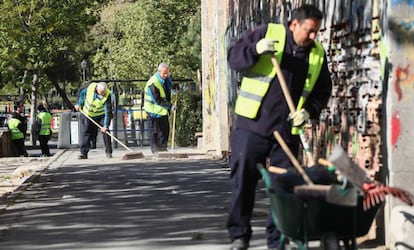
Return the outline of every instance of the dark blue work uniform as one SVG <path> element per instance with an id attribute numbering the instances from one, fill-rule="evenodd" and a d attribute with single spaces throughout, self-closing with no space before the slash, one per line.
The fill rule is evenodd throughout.
<path id="1" fill-rule="evenodd" d="M 291 162 L 273 136 L 273 131 L 277 130 L 287 143 L 294 154 L 298 153 L 300 140 L 298 136 L 291 135 L 291 125 L 287 121 L 290 111 L 276 76 L 272 81 L 258 113 L 257 118 L 253 119 L 237 116 L 231 140 L 231 157 L 229 165 L 231 169 L 230 179 L 232 186 L 232 194 L 227 225 L 229 236 L 232 241 L 240 238 L 247 242 L 251 239 L 252 231 L 250 222 L 254 205 L 256 188 L 258 181 L 261 177 L 256 167 L 258 163 L 265 165 L 266 158 L 269 157 L 271 165 L 284 168 L 292 166 Z M 294 43 L 291 31 L 286 26 L 286 42 L 282 61 L 280 65 L 295 105 L 297 105 L 303 89 L 308 69 L 308 59 L 311 47 L 299 47 Z M 256 51 L 256 43 L 265 36 L 267 29 L 267 24 L 258 27 L 236 43 L 228 52 L 228 63 L 232 69 L 243 72 L 253 66 L 259 57 Z M 321 111 L 326 105 L 331 93 L 332 85 L 325 57 L 321 72 L 313 90 L 307 99 L 304 108 L 309 112 L 311 119 L 318 119 Z M 268 247 L 277 248 L 280 234 L 276 228 L 269 212 L 266 228 Z"/>
<path id="2" fill-rule="evenodd" d="M 98 126 L 96 125 L 83 115 L 81 116 L 82 128 L 82 137 L 80 151 L 82 156 L 87 156 L 89 151 L 91 147 L 91 142 L 96 141 L 98 130 Z M 104 127 L 109 128 L 113 116 L 112 111 L 112 102 L 111 95 L 109 95 L 106 100 L 104 104 L 104 114 L 102 115 L 90 117 L 97 123 Z M 103 141 L 105 146 L 105 152 L 107 155 L 112 157 L 112 144 L 110 136 L 106 133 L 102 133 L 103 137 Z M 86 97 L 88 88 L 86 87 L 79 92 L 79 99 L 77 105 L 83 107 Z M 96 91 L 94 93 L 94 99 L 98 98 L 102 99 Z"/>

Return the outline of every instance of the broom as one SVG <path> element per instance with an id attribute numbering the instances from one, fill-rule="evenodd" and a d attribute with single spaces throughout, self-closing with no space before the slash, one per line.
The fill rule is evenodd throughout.
<path id="1" fill-rule="evenodd" d="M 175 135 L 176 118 L 177 109 L 176 111 L 177 107 L 178 95 L 178 87 L 176 90 L 175 102 L 174 103 L 175 108 L 173 112 L 173 116 L 172 129 L 173 127 L 172 132 L 172 139 L 171 137 L 172 142 L 171 146 L 171 150 L 174 154 Z"/>
<path id="2" fill-rule="evenodd" d="M 291 96 L 286 82 L 278 62 L 275 56 L 273 55 L 272 54 L 271 60 L 274 67 L 276 71 L 276 73 L 286 101 L 288 105 L 290 112 L 293 113 L 296 111 L 293 100 Z M 299 136 L 306 154 L 309 165 L 314 167 L 315 163 L 311 150 L 304 133 L 303 128 L 299 128 Z"/>
<path id="3" fill-rule="evenodd" d="M 173 112 L 172 130 L 171 139 L 171 154 L 169 153 L 160 152 L 158 153 L 158 157 L 164 157 L 183 158 L 187 158 L 188 156 L 188 155 L 184 153 L 176 154 L 174 150 L 175 142 L 175 134 L 176 122 L 177 108 L 178 96 L 179 90 L 177 86 L 176 91 L 176 92 L 174 104 L 175 108 Z"/>
<path id="4" fill-rule="evenodd" d="M 357 194 L 355 189 L 344 189 L 337 185 L 328 185 L 314 184 L 303 168 L 293 154 L 284 140 L 281 136 L 278 131 L 274 131 L 274 136 L 283 150 L 289 158 L 296 170 L 297 170 L 304 180 L 306 185 L 300 185 L 294 187 L 294 192 L 298 197 L 313 198 L 319 198 L 324 197 L 326 202 L 333 204 L 345 206 L 357 206 Z"/>
<path id="5" fill-rule="evenodd" d="M 117 138 L 108 131 L 106 131 L 107 136 L 108 135 L 124 147 L 124 148 L 128 150 L 129 152 L 124 154 L 122 157 L 123 160 L 136 159 L 142 158 L 145 156 L 141 153 L 143 152 L 135 152 L 131 149 L 128 147 Z M 87 118 L 92 122 L 99 128 L 102 129 L 103 127 L 98 123 L 94 120 L 87 114 L 81 109 L 78 110 Z"/>
<path id="6" fill-rule="evenodd" d="M 357 202 L 357 195 L 356 190 L 351 188 L 345 189 L 338 185 L 315 185 L 307 175 L 286 144 L 283 139 L 277 131 L 275 131 L 274 135 L 300 174 L 308 185 L 295 187 L 295 192 L 297 195 L 318 197 L 325 196 L 326 201 L 333 204 L 348 206 L 356 206 Z M 271 60 L 274 67 L 287 104 L 291 113 L 294 113 L 296 109 L 295 107 L 286 82 L 276 57 L 272 54 Z M 305 137 L 303 129 L 299 127 L 299 136 L 306 153 L 307 159 L 310 166 L 314 166 L 315 162 L 309 145 Z"/>

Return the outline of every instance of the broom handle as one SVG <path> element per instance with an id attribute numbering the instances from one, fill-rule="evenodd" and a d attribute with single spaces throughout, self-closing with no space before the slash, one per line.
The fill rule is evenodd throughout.
<path id="1" fill-rule="evenodd" d="M 276 74 L 278 78 L 280 84 L 285 98 L 289 108 L 290 112 L 293 113 L 296 111 L 290 92 L 287 86 L 287 84 L 283 76 L 283 74 L 275 56 L 273 54 L 271 57 L 271 60 L 275 69 L 276 69 Z"/>
<path id="2" fill-rule="evenodd" d="M 278 131 L 273 131 L 274 137 L 275 137 L 279 144 L 287 155 L 293 164 L 296 169 L 300 174 L 304 180 L 306 184 L 310 185 L 314 185 L 314 184 L 310 178 L 306 173 L 303 168 L 293 154 L 284 140 L 281 136 Z"/>
<path id="3" fill-rule="evenodd" d="M 173 112 L 173 123 L 172 127 L 173 127 L 172 133 L 172 137 L 171 139 L 172 141 L 171 150 L 174 151 L 175 136 L 175 132 L 176 116 L 177 103 L 178 97 L 178 87 L 176 90 L 175 103 L 174 101 L 175 110 Z"/>
<path id="4" fill-rule="evenodd" d="M 108 135 L 120 144 L 126 149 L 131 152 L 133 152 L 133 150 L 128 147 L 117 138 L 109 132 L 107 130 L 106 133 Z M 94 120 L 81 109 L 78 110 L 87 118 L 97 126 L 101 129 L 104 128 L 101 125 Z"/>
<path id="5" fill-rule="evenodd" d="M 283 93 L 287 103 L 289 107 L 290 112 L 293 113 L 297 110 L 296 109 L 294 105 L 293 100 L 291 96 L 282 72 L 278 62 L 275 56 L 273 55 L 272 54 L 271 59 L 273 65 L 276 70 L 276 74 L 278 78 Z M 314 166 L 315 164 L 312 153 L 310 149 L 309 143 L 307 142 L 304 133 L 303 135 L 303 131 L 300 127 L 299 130 L 299 134 L 301 141 L 306 153 L 309 163 L 310 166 Z"/>

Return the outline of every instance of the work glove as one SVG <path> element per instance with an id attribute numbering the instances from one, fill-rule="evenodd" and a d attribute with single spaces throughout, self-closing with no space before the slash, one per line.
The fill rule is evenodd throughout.
<path id="1" fill-rule="evenodd" d="M 173 103 L 170 108 L 170 111 L 175 111 L 176 109 L 176 107 Z"/>
<path id="2" fill-rule="evenodd" d="M 258 54 L 271 53 L 275 52 L 275 43 L 277 42 L 276 40 L 272 40 L 264 38 L 260 40 L 256 43 L 256 50 Z"/>
<path id="3" fill-rule="evenodd" d="M 289 114 L 289 120 L 292 124 L 292 126 L 297 127 L 302 126 L 305 122 L 310 116 L 308 112 L 304 109 L 300 109 L 302 110 L 295 111 L 294 113 Z"/>

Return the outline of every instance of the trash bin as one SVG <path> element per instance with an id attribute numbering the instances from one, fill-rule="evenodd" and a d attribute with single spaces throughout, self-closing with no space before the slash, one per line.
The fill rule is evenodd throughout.
<path id="1" fill-rule="evenodd" d="M 81 114 L 78 112 L 62 112 L 60 121 L 58 141 L 58 148 L 60 149 L 79 148 L 82 140 L 81 135 L 81 125 L 82 127 L 81 119 Z"/>

